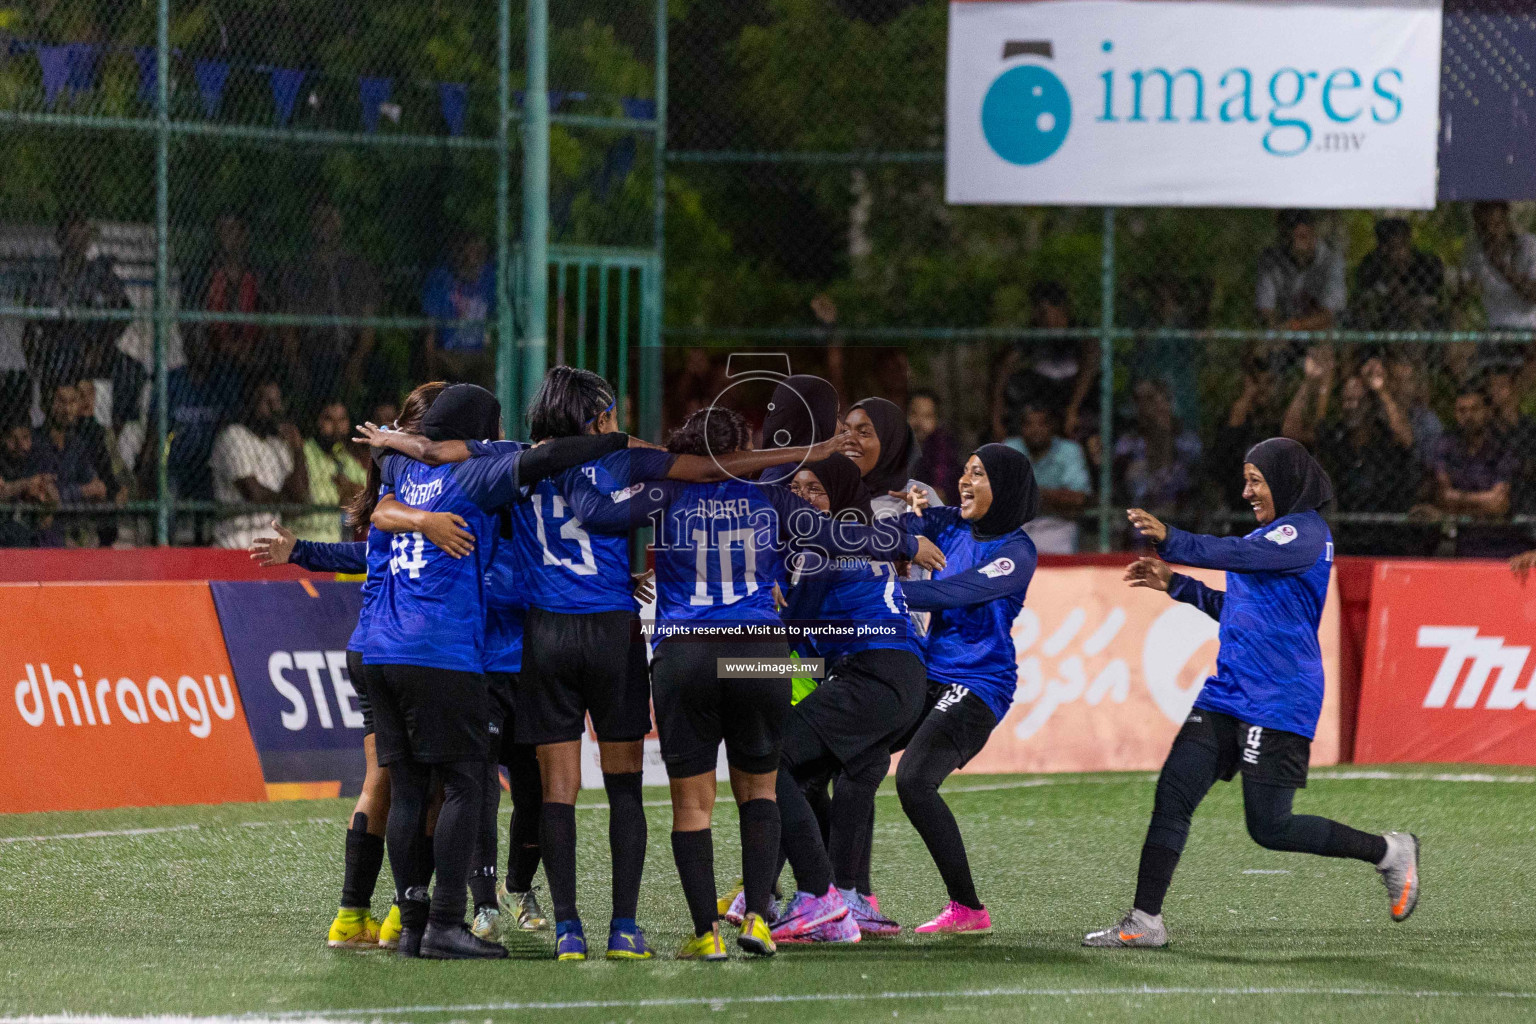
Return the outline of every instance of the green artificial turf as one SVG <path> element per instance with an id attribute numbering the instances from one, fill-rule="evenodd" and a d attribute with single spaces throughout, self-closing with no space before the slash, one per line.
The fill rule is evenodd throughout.
<path id="1" fill-rule="evenodd" d="M 1297 800 L 1297 812 L 1330 815 L 1362 828 L 1415 830 L 1423 840 L 1423 898 L 1415 917 L 1400 926 L 1390 922 L 1385 891 L 1367 865 L 1264 851 L 1244 834 L 1239 786 L 1219 785 L 1203 805 L 1165 910 L 1174 943 L 1166 950 L 1088 950 L 1079 946 L 1084 931 L 1113 924 L 1128 905 L 1152 794 L 1152 776 L 957 777 L 944 789 L 966 836 L 979 891 L 993 913 L 994 933 L 985 938 L 867 940 L 851 947 L 791 947 L 770 961 L 734 956 L 726 965 L 674 962 L 688 922 L 669 849 L 664 790 L 649 790 L 651 838 L 640 917 L 660 955 L 652 962 L 557 964 L 549 934 L 514 936 L 510 963 L 403 962 L 390 954 L 331 951 L 322 942 L 339 894 L 346 800 L 0 816 L 0 1015 L 323 1015 L 336 1020 L 466 1021 L 729 1020 L 950 1020 L 1371 1021 L 1536 1019 L 1536 847 L 1536 779 L 1493 768 L 1466 782 L 1433 778 L 1467 769 L 1401 765 L 1384 778 L 1351 778 L 1349 769 L 1319 772 Z M 932 916 L 945 902 L 937 873 L 887 787 L 879 802 L 873 878 L 884 909 L 908 927 Z M 579 811 L 581 902 L 591 943 L 601 950 L 608 911 L 606 812 Z M 723 889 L 739 868 L 735 812 L 722 800 L 716 826 L 717 875 Z M 382 917 L 392 887 L 386 865 L 374 905 Z"/>

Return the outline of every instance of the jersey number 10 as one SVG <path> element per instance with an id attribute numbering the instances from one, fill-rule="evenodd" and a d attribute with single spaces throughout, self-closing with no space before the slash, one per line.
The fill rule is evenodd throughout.
<path id="1" fill-rule="evenodd" d="M 694 593 L 690 599 L 690 606 L 701 607 L 711 606 L 715 603 L 709 588 L 709 555 L 711 550 L 718 551 L 721 600 L 722 605 L 730 605 L 758 590 L 756 556 L 752 528 L 718 531 L 714 546 L 710 542 L 709 531 L 702 529 L 691 530 L 691 539 L 695 549 L 696 580 Z M 742 552 L 744 593 L 737 594 L 731 549 L 733 544 L 739 545 Z"/>

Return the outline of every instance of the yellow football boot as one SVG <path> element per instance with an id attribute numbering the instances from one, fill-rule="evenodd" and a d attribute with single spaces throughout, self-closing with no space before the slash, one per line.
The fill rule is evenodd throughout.
<path id="1" fill-rule="evenodd" d="M 402 929 L 400 913 L 398 904 L 392 904 L 386 918 L 378 927 L 377 942 L 381 948 L 393 950 L 398 948 Z"/>
<path id="2" fill-rule="evenodd" d="M 685 943 L 676 955 L 675 960 L 686 960 L 723 961 L 728 959 L 728 954 L 717 922 L 709 933 L 701 936 L 694 937 Z"/>
<path id="3" fill-rule="evenodd" d="M 332 948 L 356 949 L 375 948 L 379 945 L 380 925 L 373 917 L 367 908 L 340 908 L 330 927 L 328 935 L 328 946 Z"/>

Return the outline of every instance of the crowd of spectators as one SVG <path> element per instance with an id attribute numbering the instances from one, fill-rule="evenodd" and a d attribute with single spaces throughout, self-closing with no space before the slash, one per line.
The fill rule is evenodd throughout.
<path id="1" fill-rule="evenodd" d="M 810 303 L 826 374 L 846 397 L 905 393 L 915 440 L 911 476 L 932 483 L 948 500 L 969 447 L 994 439 L 1024 452 L 1036 466 L 1044 512 L 1029 529 L 1043 553 L 1075 552 L 1107 472 L 1114 506 L 1139 506 L 1214 528 L 1242 526 L 1240 463 L 1248 446 L 1277 433 L 1297 438 L 1317 452 L 1335 478 L 1340 549 L 1385 554 L 1502 554 L 1528 545 L 1530 530 L 1512 518 L 1536 515 L 1536 347 L 1521 341 L 1302 344 L 1286 340 L 1233 343 L 1152 335 L 1135 338 L 1116 352 L 1112 444 L 1102 443 L 1099 339 L 1073 316 L 1092 303 L 1060 281 L 1041 280 L 1028 291 L 1030 338 L 1001 350 L 980 382 L 949 378 L 948 389 L 907 391 L 907 352 L 843 347 L 837 304 L 824 293 Z M 180 270 L 182 304 L 217 314 L 290 314 L 318 318 L 313 324 L 210 320 L 181 324 L 178 353 L 166 377 L 168 491 L 188 512 L 176 518 L 177 541 L 242 546 L 271 519 L 270 506 L 314 505 L 287 518 L 302 537 L 339 540 L 341 506 L 366 480 L 364 455 L 348 441 L 351 422 L 392 418 L 386 403 L 411 379 L 494 380 L 495 269 L 488 240 L 468 233 L 451 237 L 437 266 L 421 269 L 412 309 L 387 296 L 381 271 L 349 246 L 342 210 L 324 200 L 313 207 L 303 254 L 276 271 L 251 260 L 249 223 L 233 212 L 216 219 L 207 265 Z M 147 367 L 123 342 L 132 308 L 125 275 L 84 218 L 67 214 L 55 230 L 56 255 L 31 272 L 23 303 L 99 314 L 0 320 L 0 546 L 147 542 L 152 517 L 112 507 L 158 496 L 160 455 L 152 424 L 158 397 Z M 1253 266 L 1252 322 L 1276 330 L 1421 331 L 1470 326 L 1458 312 L 1478 303 L 1488 329 L 1536 330 L 1536 236 L 1517 228 L 1507 203 L 1475 203 L 1465 255 L 1453 266 L 1416 243 L 1410 221 L 1388 216 L 1374 222 L 1374 247 L 1350 268 L 1339 235 L 1308 211 L 1283 211 Z M 1210 291 L 1167 272 L 1128 279 L 1127 321 L 1136 328 L 1204 328 Z M 667 375 L 669 420 L 728 388 L 721 358 L 690 348 Z M 383 364 L 379 332 L 357 318 L 416 313 L 437 322 L 417 335 L 405 370 Z"/>

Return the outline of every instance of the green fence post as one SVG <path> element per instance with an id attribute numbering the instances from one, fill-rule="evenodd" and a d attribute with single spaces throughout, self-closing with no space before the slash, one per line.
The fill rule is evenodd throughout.
<path id="1" fill-rule="evenodd" d="M 168 237 L 169 49 L 169 0 L 158 0 L 156 35 L 157 58 L 155 189 L 156 202 L 155 219 L 156 248 L 154 289 L 153 350 L 156 401 L 157 487 L 157 514 L 156 543 L 163 547 L 170 543 L 171 519 L 171 500 L 169 476 L 168 376 L 167 361 L 168 335 L 170 327 Z"/>
<path id="2" fill-rule="evenodd" d="M 642 277 L 642 322 L 639 377 L 639 427 L 641 436 L 652 439 L 660 438 L 662 423 L 662 321 L 664 317 L 666 166 L 666 136 L 668 93 L 668 0 L 656 0 L 655 111 L 653 185 L 653 242 L 655 258 L 651 272 Z"/>
<path id="3" fill-rule="evenodd" d="M 1099 527 L 1098 547 L 1102 553 L 1111 550 L 1113 438 L 1114 362 L 1114 314 L 1116 275 L 1115 246 L 1115 208 L 1106 207 L 1103 212 L 1101 262 L 1100 385 L 1100 408 Z"/>
<path id="4" fill-rule="evenodd" d="M 513 327 L 510 227 L 510 178 L 511 174 L 510 145 L 510 44 L 511 0 L 500 0 L 498 16 L 498 88 L 496 210 L 496 249 L 497 339 L 496 392 L 504 411 L 504 429 L 508 437 L 520 437 L 521 412 L 516 390 L 517 368 L 517 348 Z"/>
<path id="5" fill-rule="evenodd" d="M 521 388 L 523 409 L 532 403 L 546 368 L 547 348 L 549 118 L 548 99 L 548 0 L 526 0 L 527 24 L 526 81 L 522 114 L 523 164 L 523 280 L 525 311 Z"/>

